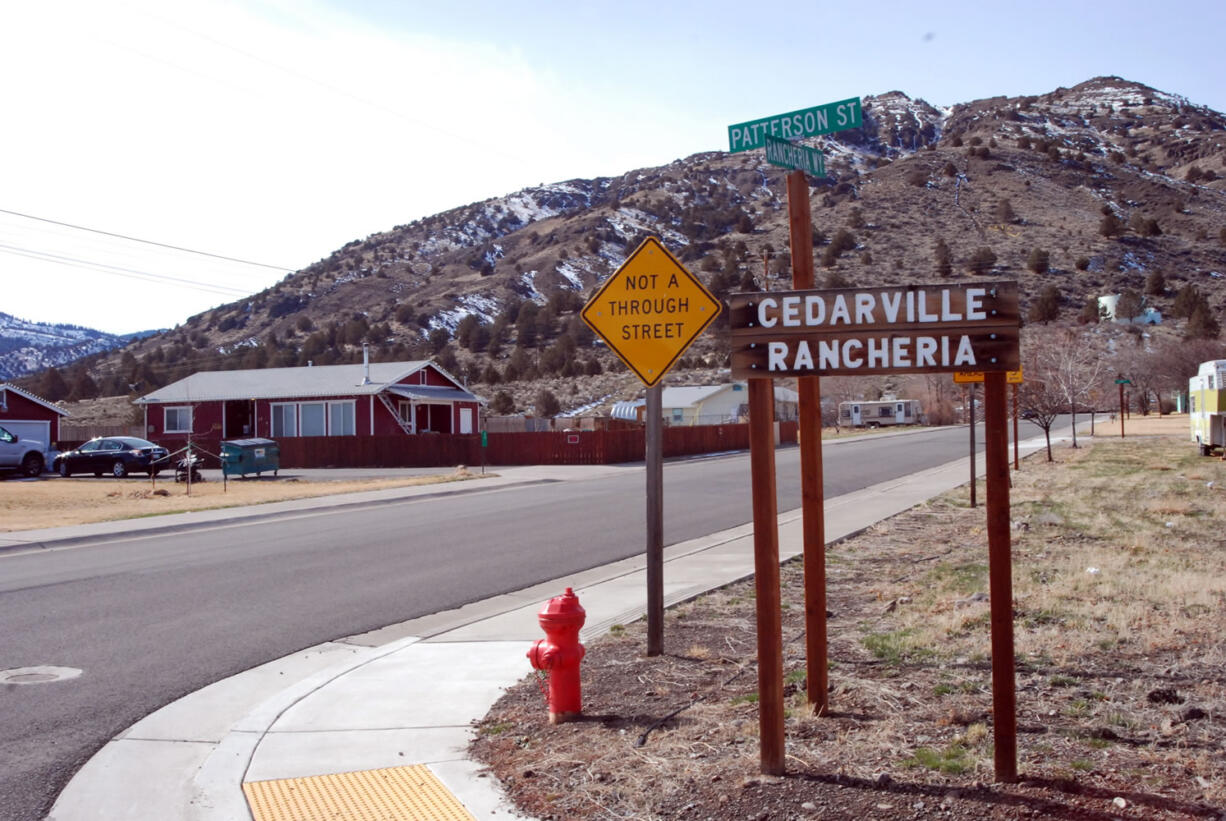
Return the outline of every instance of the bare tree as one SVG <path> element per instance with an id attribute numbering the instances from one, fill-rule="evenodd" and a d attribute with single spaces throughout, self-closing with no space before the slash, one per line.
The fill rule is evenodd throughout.
<path id="1" fill-rule="evenodd" d="M 1189 380 L 1197 374 L 1201 362 L 1226 358 L 1226 343 L 1215 340 L 1196 339 L 1186 340 L 1175 340 L 1171 339 L 1164 342 L 1155 350 L 1150 359 L 1151 366 L 1155 374 L 1154 383 L 1167 390 L 1177 392 L 1186 398 Z"/>
<path id="2" fill-rule="evenodd" d="M 1089 335 L 1080 334 L 1072 330 L 1043 332 L 1027 334 L 1025 376 L 1027 384 L 1034 383 L 1029 409 L 1035 417 L 1044 418 L 1051 416 L 1045 427 L 1037 422 L 1047 434 L 1050 459 L 1050 427 L 1056 415 L 1065 410 L 1072 414 L 1072 447 L 1078 447 L 1076 436 L 1076 416 L 1078 405 L 1085 402 L 1104 376 L 1107 366 L 1106 360 Z M 1025 392 L 1019 393 L 1019 403 Z"/>
<path id="3" fill-rule="evenodd" d="M 1047 461 L 1053 461 L 1050 436 L 1052 426 L 1064 407 L 1064 400 L 1054 380 L 1048 379 L 1032 355 L 1022 360 L 1025 376 L 1023 384 L 1019 386 L 1018 399 L 1022 418 L 1044 431 L 1046 443 Z"/>

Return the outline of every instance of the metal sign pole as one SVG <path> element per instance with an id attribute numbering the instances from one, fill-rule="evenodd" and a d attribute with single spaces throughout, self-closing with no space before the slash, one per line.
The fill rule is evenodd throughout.
<path id="1" fill-rule="evenodd" d="M 975 384 L 971 382 L 968 387 L 969 435 L 970 490 L 970 505 L 973 509 L 977 506 L 976 491 L 976 438 L 975 399 Z"/>
<path id="2" fill-rule="evenodd" d="M 988 544 L 995 774 L 998 781 L 1012 782 L 1017 780 L 1017 732 L 1012 588 L 1009 480 L 1005 373 L 990 372 L 985 375 L 985 431 L 987 467 L 987 522 Z"/>
<path id="3" fill-rule="evenodd" d="M 807 701 L 818 716 L 828 711 L 828 641 L 826 615 L 826 585 L 820 376 L 798 377 L 800 450 L 802 502 L 807 681 Z M 815 280 L 812 241 L 812 224 L 808 181 L 803 171 L 793 171 L 787 175 L 787 183 L 793 286 L 796 290 L 813 289 Z"/>
<path id="4" fill-rule="evenodd" d="M 1020 470 L 1019 449 L 1019 385 L 1014 384 L 1012 392 L 1013 414 L 1013 432 L 1014 470 Z"/>
<path id="5" fill-rule="evenodd" d="M 755 377 L 749 380 L 749 434 L 750 442 L 758 660 L 759 700 L 760 769 L 763 774 L 783 775 L 785 771 L 784 713 L 783 692 L 781 607 L 775 463 L 773 380 Z"/>
<path id="6" fill-rule="evenodd" d="M 648 625 L 647 656 L 657 656 L 663 653 L 663 624 L 664 614 L 663 591 L 663 470 L 662 447 L 662 386 L 658 383 L 647 389 L 645 442 L 646 472 L 646 540 L 647 616 Z"/>

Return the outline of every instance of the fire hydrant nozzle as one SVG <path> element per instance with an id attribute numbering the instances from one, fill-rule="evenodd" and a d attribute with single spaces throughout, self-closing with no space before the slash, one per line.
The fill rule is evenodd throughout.
<path id="1" fill-rule="evenodd" d="M 535 642 L 526 654 L 533 668 L 547 673 L 549 682 L 548 693 L 549 717 L 550 723 L 564 723 L 581 715 L 580 663 L 585 653 L 585 648 L 579 641 L 579 632 L 585 622 L 586 615 L 572 589 L 568 587 L 563 595 L 550 599 L 538 613 L 538 622 L 548 638 Z"/>

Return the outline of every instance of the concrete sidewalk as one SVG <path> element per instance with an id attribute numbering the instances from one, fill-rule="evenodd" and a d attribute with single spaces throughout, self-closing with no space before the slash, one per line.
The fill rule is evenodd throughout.
<path id="1" fill-rule="evenodd" d="M 109 742 L 78 772 L 59 797 L 49 817 L 57 821 L 178 819 L 230 821 L 253 818 L 245 790 L 252 794 L 260 819 L 467 817 L 434 810 L 411 816 L 384 768 L 414 767 L 409 792 L 430 790 L 440 782 L 445 799 L 457 799 L 473 818 L 518 818 L 497 786 L 466 754 L 473 727 L 505 689 L 531 673 L 524 653 L 542 635 L 535 616 L 543 601 L 573 587 L 587 613 L 584 641 L 645 614 L 646 582 L 643 558 L 636 557 L 459 608 L 310 648 L 211 685 L 157 711 Z M 665 548 L 665 601 L 668 606 L 753 574 L 752 526 L 748 524 Z M 967 463 L 965 457 L 916 475 L 826 500 L 826 537 L 832 543 L 967 481 Z M 802 550 L 801 513 L 796 509 L 779 515 L 781 561 L 798 555 Z M 317 814 L 356 789 L 367 806 L 398 814 Z M 375 779 L 341 785 L 317 777 L 380 770 Z M 506 483 L 551 479 L 534 470 L 505 478 Z M 1023 454 L 1044 447 L 1040 437 L 1022 442 Z M 552 479 L 565 480 L 563 468 Z"/>

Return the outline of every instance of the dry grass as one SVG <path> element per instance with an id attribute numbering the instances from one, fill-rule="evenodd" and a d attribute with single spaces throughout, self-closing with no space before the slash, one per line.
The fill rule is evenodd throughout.
<path id="1" fill-rule="evenodd" d="M 190 497 L 186 485 L 162 478 L 156 480 L 87 478 L 0 482 L 0 532 L 6 532 L 162 515 L 182 512 L 251 505 L 315 497 L 466 480 L 478 477 L 464 470 L 452 474 L 394 479 L 313 482 L 296 479 L 267 479 L 240 481 L 192 483 Z"/>
<path id="2" fill-rule="evenodd" d="M 641 621 L 590 644 L 583 666 L 587 723 L 555 728 L 543 724 L 541 699 L 533 684 L 515 687 L 488 715 L 473 749 L 498 775 L 523 808 L 539 817 L 595 818 L 748 817 L 797 817 L 802 802 L 817 806 L 816 817 L 912 818 L 945 809 L 955 819 L 1031 817 L 1075 818 L 1118 812 L 1117 795 L 1146 818 L 1214 817 L 1226 803 L 1226 571 L 1226 462 L 1200 457 L 1181 429 L 1174 436 L 1099 437 L 1092 447 L 1055 449 L 1055 464 L 1031 457 L 1012 478 L 1014 622 L 1021 784 L 986 787 L 994 778 L 987 552 L 983 508 L 969 509 L 965 487 L 879 524 L 827 551 L 831 714 L 814 717 L 804 699 L 803 568 L 796 562 L 782 567 L 788 779 L 759 778 L 753 584 L 739 583 L 668 611 L 665 646 L 685 650 L 652 660 L 641 656 L 645 635 Z"/>

